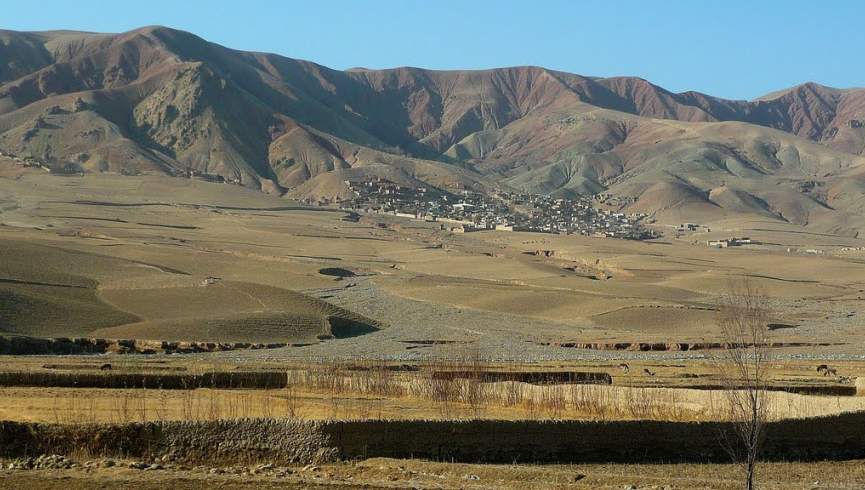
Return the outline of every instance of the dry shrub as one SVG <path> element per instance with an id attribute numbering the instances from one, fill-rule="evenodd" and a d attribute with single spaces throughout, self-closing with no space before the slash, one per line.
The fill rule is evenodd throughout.
<path id="1" fill-rule="evenodd" d="M 630 417 L 637 419 L 648 419 L 652 418 L 655 412 L 657 400 L 651 388 L 632 388 L 624 391 L 625 407 Z"/>
<path id="2" fill-rule="evenodd" d="M 560 385 L 550 385 L 543 388 L 542 393 L 542 405 L 546 411 L 549 418 L 556 420 L 560 420 L 567 406 L 564 386 Z"/>
<path id="3" fill-rule="evenodd" d="M 374 364 L 353 373 L 349 380 L 349 384 L 354 392 L 366 394 L 393 397 L 404 396 L 404 389 L 394 378 L 393 374 L 388 368 L 386 364 L 380 363 Z"/>
<path id="4" fill-rule="evenodd" d="M 522 388 L 522 384 L 513 381 L 505 382 L 504 388 L 505 388 L 503 403 L 502 404 L 507 407 L 513 407 L 522 404 L 524 397 Z"/>
<path id="5" fill-rule="evenodd" d="M 570 393 L 575 412 L 591 419 L 606 419 L 609 414 L 609 404 L 606 398 L 608 398 L 606 390 L 600 390 L 596 387 L 591 385 L 571 385 Z"/>

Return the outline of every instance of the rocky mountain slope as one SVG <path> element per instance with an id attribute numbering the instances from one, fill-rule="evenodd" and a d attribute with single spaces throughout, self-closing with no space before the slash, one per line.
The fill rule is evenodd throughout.
<path id="1" fill-rule="evenodd" d="M 711 219 L 746 214 L 856 234 L 864 225 L 857 195 L 865 162 L 865 89 L 840 90 L 809 83 L 751 101 L 730 101 L 695 92 L 674 94 L 637 77 L 595 78 L 532 67 L 471 71 L 435 71 L 412 68 L 338 71 L 313 63 L 270 54 L 236 51 L 208 42 L 189 33 L 161 27 L 148 27 L 120 34 L 97 34 L 62 31 L 27 33 L 0 30 L 0 151 L 20 157 L 32 157 L 68 171 L 157 172 L 185 175 L 192 171 L 291 197 L 340 197 L 346 195 L 345 180 L 375 175 L 410 184 L 424 184 L 447 189 L 509 187 L 563 195 L 604 192 L 624 198 L 629 209 L 651 212 L 661 219 Z"/>

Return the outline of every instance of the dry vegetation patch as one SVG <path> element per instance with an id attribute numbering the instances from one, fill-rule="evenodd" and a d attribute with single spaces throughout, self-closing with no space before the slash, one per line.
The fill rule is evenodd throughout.
<path id="1" fill-rule="evenodd" d="M 670 384 L 649 386 L 619 386 L 630 378 L 615 377 L 615 385 L 596 384 L 601 378 L 570 372 L 566 380 L 553 371 L 490 371 L 488 366 L 469 363 L 426 364 L 418 367 L 370 362 L 366 363 L 332 364 L 246 372 L 191 365 L 188 371 L 167 371 L 168 365 L 156 365 L 150 373 L 135 372 L 118 363 L 112 372 L 91 373 L 73 368 L 0 373 L 2 398 L 0 417 L 12 420 L 75 422 L 82 420 L 120 422 L 136 420 L 212 420 L 226 418 L 267 417 L 307 418 L 317 420 L 344 419 L 408 419 L 611 420 L 718 421 L 729 417 L 729 399 L 722 390 L 686 388 L 693 378 L 667 377 L 653 382 Z M 772 420 L 821 416 L 865 410 L 865 397 L 819 396 L 773 391 L 766 395 Z M 652 367 L 661 376 L 665 368 Z"/>

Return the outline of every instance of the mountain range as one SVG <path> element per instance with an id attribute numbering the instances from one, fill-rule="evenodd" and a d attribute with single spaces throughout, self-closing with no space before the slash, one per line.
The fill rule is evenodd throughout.
<path id="1" fill-rule="evenodd" d="M 0 151 L 7 155 L 34 158 L 54 166 L 86 172 L 158 172 L 182 176 L 192 171 L 294 198 L 340 198 L 349 195 L 345 180 L 378 176 L 409 185 L 426 185 L 448 190 L 509 188 L 562 196 L 599 193 L 617 197 L 624 210 L 651 214 L 661 221 L 711 221 L 725 218 L 750 217 L 798 224 L 823 232 L 858 236 L 865 224 L 865 89 L 838 89 L 808 83 L 748 101 L 729 100 L 695 92 L 674 93 L 636 77 L 590 77 L 535 67 L 442 71 L 415 68 L 335 70 L 310 62 L 272 54 L 232 50 L 183 31 L 162 27 L 147 27 L 120 34 L 102 34 L 67 31 L 33 32 L 0 31 Z"/>

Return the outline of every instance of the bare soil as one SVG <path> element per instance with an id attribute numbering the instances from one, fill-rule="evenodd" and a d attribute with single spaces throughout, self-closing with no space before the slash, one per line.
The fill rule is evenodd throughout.
<path id="1" fill-rule="evenodd" d="M 729 490 L 741 488 L 737 466 L 720 464 L 626 465 L 478 465 L 443 463 L 415 460 L 372 459 L 349 463 L 330 464 L 312 468 L 291 468 L 291 474 L 284 477 L 248 474 L 252 467 L 219 469 L 238 474 L 212 474 L 209 468 L 144 471 L 126 468 L 51 470 L 0 470 L 0 487 L 33 490 L 98 489 L 161 488 L 195 489 L 204 486 L 229 489 L 248 488 L 347 488 L 492 489 L 621 489 L 630 486 L 639 489 L 706 489 Z M 758 480 L 762 489 L 829 489 L 846 490 L 861 489 L 865 483 L 865 462 L 861 461 L 808 463 L 765 463 L 760 466 Z"/>

